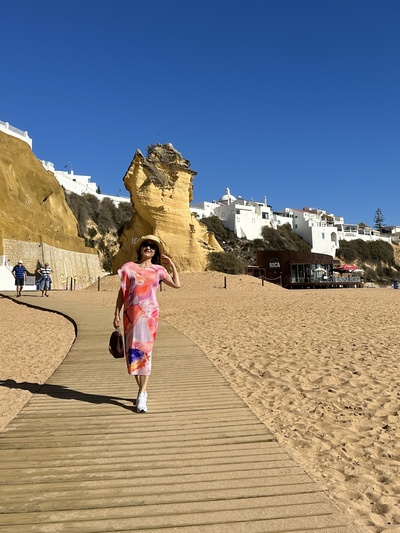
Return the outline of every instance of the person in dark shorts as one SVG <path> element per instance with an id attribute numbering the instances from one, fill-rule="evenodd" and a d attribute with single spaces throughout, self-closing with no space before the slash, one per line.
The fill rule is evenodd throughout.
<path id="1" fill-rule="evenodd" d="M 27 271 L 23 264 L 22 260 L 19 260 L 17 264 L 13 268 L 12 272 L 14 276 L 15 280 L 16 290 L 16 296 L 20 298 L 22 290 L 26 281 L 26 279 Z"/>

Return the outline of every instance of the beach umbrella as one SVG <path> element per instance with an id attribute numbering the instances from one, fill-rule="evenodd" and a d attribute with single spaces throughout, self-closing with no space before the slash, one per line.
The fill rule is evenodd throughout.
<path id="1" fill-rule="evenodd" d="M 341 272 L 352 272 L 358 269 L 359 268 L 355 265 L 345 264 L 343 265 L 341 265 L 334 268 L 334 270 Z"/>
<path id="2" fill-rule="evenodd" d="M 326 273 L 326 270 L 325 269 L 321 267 L 316 267 L 318 268 L 314 269 L 314 272 L 317 272 Z"/>

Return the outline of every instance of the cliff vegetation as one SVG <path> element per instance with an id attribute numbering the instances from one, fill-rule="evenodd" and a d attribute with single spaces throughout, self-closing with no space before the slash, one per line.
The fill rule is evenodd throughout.
<path id="1" fill-rule="evenodd" d="M 366 242 L 361 239 L 350 241 L 341 240 L 339 243 L 340 246 L 337 252 L 337 257 L 346 263 L 355 264 L 363 270 L 363 276 L 366 282 L 374 282 L 380 285 L 386 285 L 391 283 L 394 279 L 398 279 L 400 275 L 400 249 L 398 245 L 391 244 L 380 240 L 374 241 Z"/>
<path id="2" fill-rule="evenodd" d="M 83 238 L 86 246 L 97 249 L 102 266 L 107 272 L 111 272 L 112 266 L 112 259 L 117 253 L 119 248 L 118 239 L 122 233 L 126 224 L 131 221 L 134 211 L 131 202 L 121 202 L 118 207 L 114 203 L 111 199 L 105 198 L 101 201 L 95 196 L 91 194 L 85 194 L 81 196 L 74 193 L 65 191 L 66 200 L 78 223 L 78 235 Z"/>

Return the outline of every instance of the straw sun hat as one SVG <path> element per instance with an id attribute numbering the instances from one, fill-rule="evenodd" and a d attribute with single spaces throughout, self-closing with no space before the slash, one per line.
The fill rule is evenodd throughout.
<path id="1" fill-rule="evenodd" d="M 153 235 L 146 235 L 137 239 L 133 244 L 135 252 L 139 252 L 141 246 L 144 241 L 151 241 L 155 242 L 158 246 L 160 254 L 161 255 L 164 253 L 163 246 L 160 240 L 157 236 Z"/>

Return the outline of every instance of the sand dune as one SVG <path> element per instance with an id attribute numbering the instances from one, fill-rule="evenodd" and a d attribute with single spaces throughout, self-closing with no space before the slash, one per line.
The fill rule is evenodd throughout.
<path id="1" fill-rule="evenodd" d="M 247 276 L 226 276 L 227 286 L 225 290 L 223 273 L 185 273 L 181 274 L 182 288 L 178 290 L 164 288 L 159 294 L 161 317 L 196 342 L 250 407 L 277 436 L 280 443 L 339 504 L 346 507 L 365 533 L 400 532 L 400 406 L 400 332 L 398 315 L 400 292 L 392 289 L 358 289 L 289 291 Z M 101 291 L 97 292 L 97 285 L 84 291 L 52 293 L 53 297 L 79 300 L 110 307 L 110 327 L 118 282 L 116 275 L 102 280 Z M 24 343 L 32 343 L 30 353 L 37 353 L 44 366 L 49 361 L 50 350 L 41 350 L 39 324 L 48 322 L 47 314 L 42 313 Z M 16 316 L 15 304 L 0 299 L 0 313 Z M 51 370 L 42 371 L 46 377 L 62 358 L 62 354 L 52 359 Z M 1 357 L 17 356 L 18 351 L 6 349 Z M 28 379 L 29 370 L 24 367 L 24 379 Z M 67 336 L 65 345 L 67 350 L 71 339 Z M 16 376 L 22 373 L 16 362 Z M 14 345 L 19 340 L 14 337 L 9 342 Z M 28 311 L 37 317 L 38 311 Z"/>

